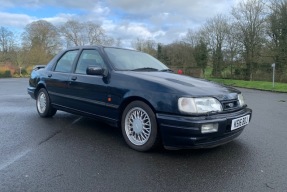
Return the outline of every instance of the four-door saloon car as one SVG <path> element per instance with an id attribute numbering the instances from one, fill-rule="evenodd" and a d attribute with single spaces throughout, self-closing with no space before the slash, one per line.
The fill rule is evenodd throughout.
<path id="1" fill-rule="evenodd" d="M 139 151 L 146 151 L 152 149 L 160 144 L 170 149 L 191 148 L 205 148 L 214 147 L 228 142 L 240 135 L 244 128 L 250 121 L 252 112 L 245 103 L 242 94 L 238 90 L 222 86 L 208 81 L 174 73 L 161 62 L 149 55 L 138 51 L 119 48 L 99 46 L 84 46 L 73 48 L 63 51 L 56 56 L 45 66 L 36 66 L 32 72 L 29 82 L 28 92 L 32 98 L 36 99 L 36 106 L 38 113 L 41 117 L 51 117 L 59 110 L 103 120 L 109 124 L 120 127 L 126 143 L 132 148 Z"/>

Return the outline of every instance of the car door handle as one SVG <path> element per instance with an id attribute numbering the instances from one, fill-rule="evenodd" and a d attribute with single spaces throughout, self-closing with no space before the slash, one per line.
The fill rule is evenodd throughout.
<path id="1" fill-rule="evenodd" d="M 48 77 L 51 78 L 52 76 L 52 74 L 48 74 Z"/>
<path id="2" fill-rule="evenodd" d="M 71 76 L 71 80 L 75 81 L 77 78 L 77 76 L 73 76 L 72 78 Z"/>

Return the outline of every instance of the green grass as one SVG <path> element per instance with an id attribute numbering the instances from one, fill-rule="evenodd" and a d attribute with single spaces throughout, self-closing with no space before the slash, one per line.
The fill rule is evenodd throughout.
<path id="1" fill-rule="evenodd" d="M 254 89 L 270 91 L 283 92 L 287 93 L 287 83 L 276 83 L 275 81 L 275 85 L 274 89 L 273 86 L 272 82 L 258 81 L 252 81 L 236 80 L 228 79 L 224 79 L 206 78 L 209 80 L 226 85 L 231 86 L 245 88 L 250 88 Z"/>

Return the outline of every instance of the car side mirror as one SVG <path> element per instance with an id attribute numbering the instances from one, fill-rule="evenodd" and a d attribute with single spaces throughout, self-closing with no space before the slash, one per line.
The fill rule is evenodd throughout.
<path id="1" fill-rule="evenodd" d="M 86 73 L 89 75 L 102 76 L 106 77 L 107 75 L 107 70 L 99 66 L 89 66 L 88 68 L 87 66 Z"/>

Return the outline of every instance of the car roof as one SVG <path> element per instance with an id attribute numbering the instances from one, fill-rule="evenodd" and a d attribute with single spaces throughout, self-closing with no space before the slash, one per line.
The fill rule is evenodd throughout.
<path id="1" fill-rule="evenodd" d="M 127 50 L 138 51 L 138 50 L 131 48 L 120 47 L 112 46 L 96 45 L 85 45 L 81 46 L 77 46 L 68 48 L 66 50 L 81 49 L 86 49 L 101 48 L 111 48 L 122 49 Z"/>

